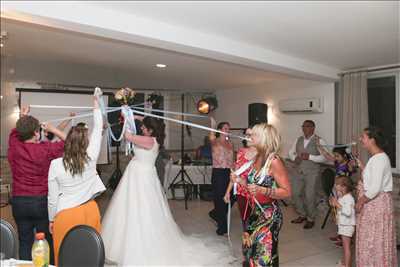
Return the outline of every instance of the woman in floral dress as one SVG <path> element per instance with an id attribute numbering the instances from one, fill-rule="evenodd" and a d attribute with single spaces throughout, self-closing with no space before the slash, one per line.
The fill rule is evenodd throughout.
<path id="1" fill-rule="evenodd" d="M 246 233 L 243 238 L 243 251 L 245 260 L 244 266 L 279 266 L 278 247 L 278 237 L 282 222 L 282 213 L 276 200 L 291 197 L 291 187 L 286 169 L 282 161 L 278 155 L 280 147 L 280 137 L 276 129 L 272 126 L 264 123 L 256 125 L 252 128 L 250 145 L 257 149 L 257 156 L 247 179 L 247 187 L 249 200 L 253 207 L 247 220 L 246 229 Z M 237 178 L 232 175 L 232 180 Z"/>

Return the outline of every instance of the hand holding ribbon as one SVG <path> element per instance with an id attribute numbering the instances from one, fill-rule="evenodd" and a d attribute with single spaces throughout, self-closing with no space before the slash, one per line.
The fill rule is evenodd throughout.
<path id="1" fill-rule="evenodd" d="M 136 128 L 134 116 L 133 111 L 129 106 L 125 105 L 123 105 L 121 111 L 121 113 L 125 120 L 126 127 L 126 131 L 131 134 L 135 135 L 136 133 Z M 131 142 L 127 142 L 126 145 L 126 155 L 127 155 L 132 151 L 133 147 L 133 143 Z"/>
<path id="2" fill-rule="evenodd" d="M 126 129 L 129 133 L 134 134 L 136 134 L 136 128 L 134 116 L 132 109 L 129 106 L 125 105 L 123 107 L 122 105 L 121 113 L 125 120 L 127 124 L 127 128 Z"/>
<path id="3" fill-rule="evenodd" d="M 102 114 L 106 119 L 107 115 L 106 108 L 103 97 L 103 93 L 101 89 L 98 87 L 96 87 L 94 93 L 94 97 L 96 98 L 99 109 L 100 108 Z"/>

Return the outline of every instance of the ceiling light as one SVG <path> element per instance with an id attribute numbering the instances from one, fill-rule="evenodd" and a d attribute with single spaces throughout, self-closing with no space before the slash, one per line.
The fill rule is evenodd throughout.
<path id="1" fill-rule="evenodd" d="M 164 68 L 168 66 L 164 64 L 156 64 L 156 67 L 160 68 Z"/>
<path id="2" fill-rule="evenodd" d="M 4 45 L 3 43 L 0 43 L 0 46 L 1 48 L 5 46 Z"/>

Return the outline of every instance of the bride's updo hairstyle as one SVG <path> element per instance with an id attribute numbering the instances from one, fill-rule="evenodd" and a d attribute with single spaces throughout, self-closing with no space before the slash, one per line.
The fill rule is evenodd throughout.
<path id="1" fill-rule="evenodd" d="M 147 129 L 152 130 L 151 136 L 156 138 L 157 142 L 160 146 L 161 147 L 163 146 L 165 137 L 165 125 L 163 121 L 162 120 L 151 117 L 146 117 L 143 119 L 143 123 L 144 125 Z"/>

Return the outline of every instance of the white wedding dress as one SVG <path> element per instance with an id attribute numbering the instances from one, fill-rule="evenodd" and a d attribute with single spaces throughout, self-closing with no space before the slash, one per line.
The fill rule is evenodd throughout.
<path id="1" fill-rule="evenodd" d="M 159 145 L 155 142 L 152 149 L 148 150 L 135 146 L 134 151 L 135 155 L 128 165 L 107 209 L 102 222 L 102 237 L 105 245 L 106 259 L 116 262 L 120 266 L 226 266 L 237 265 L 238 261 L 231 254 L 227 241 L 222 241 L 216 237 L 203 238 L 184 235 L 176 224 L 169 208 L 168 203 L 157 175 L 155 164 Z"/>

